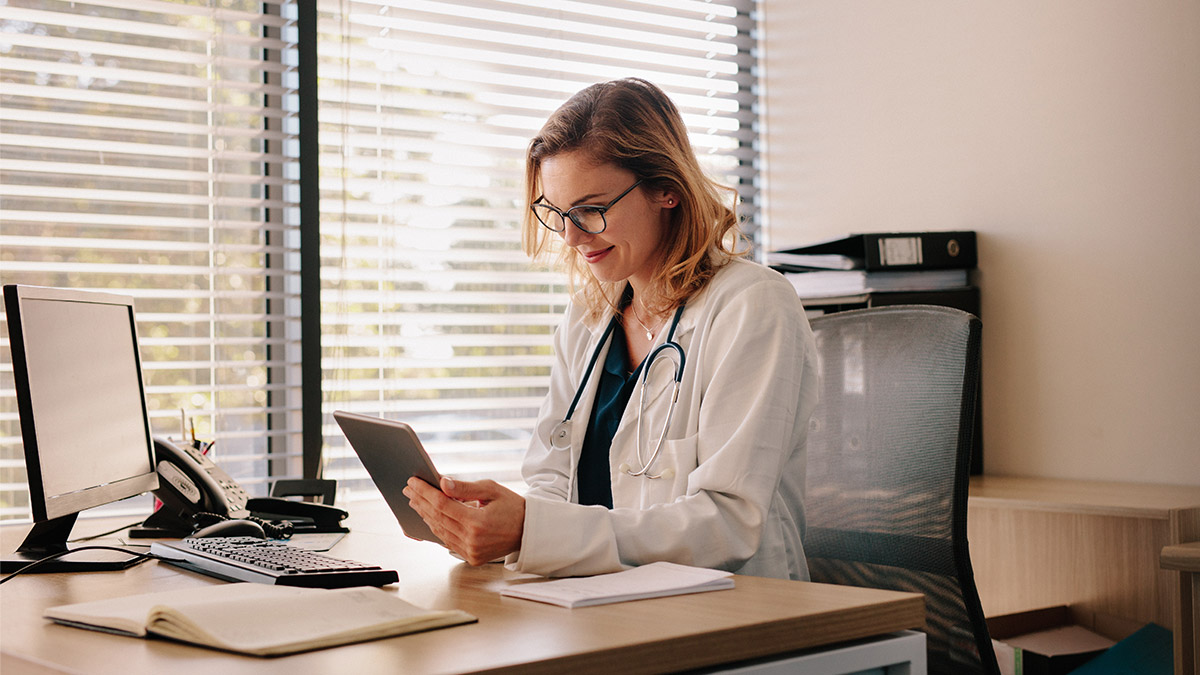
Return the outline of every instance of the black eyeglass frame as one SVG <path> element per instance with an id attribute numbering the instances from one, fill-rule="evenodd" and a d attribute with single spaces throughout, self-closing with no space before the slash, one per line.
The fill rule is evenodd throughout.
<path id="1" fill-rule="evenodd" d="M 556 233 L 565 232 L 567 219 L 583 232 L 590 234 L 599 234 L 604 232 L 607 227 L 606 212 L 610 209 L 621 199 L 641 184 L 644 180 L 640 179 L 604 206 L 582 204 L 571 207 L 564 212 L 551 204 L 542 202 L 544 195 L 538 197 L 530 207 L 538 221 L 549 230 Z M 579 209 L 591 209 L 599 213 L 603 226 L 597 230 L 589 230 L 571 214 Z M 561 229 L 556 229 L 544 220 L 538 210 L 539 205 L 558 214 L 563 225 Z"/>

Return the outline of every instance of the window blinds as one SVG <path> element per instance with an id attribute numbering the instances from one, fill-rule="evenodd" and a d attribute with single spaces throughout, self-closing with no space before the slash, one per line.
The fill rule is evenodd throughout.
<path id="1" fill-rule="evenodd" d="M 353 490 L 370 487 L 328 413 L 340 408 L 411 421 L 449 474 L 513 480 L 548 380 L 551 334 L 567 297 L 559 274 L 530 265 L 518 248 L 524 145 L 548 114 L 573 92 L 596 81 L 636 74 L 667 89 L 685 115 L 697 151 L 716 178 L 740 188 L 749 231 L 756 217 L 753 0 L 558 2 L 504 0 L 371 2 L 319 0 L 319 56 L 322 354 L 326 474 Z M 300 379 L 296 109 L 295 7 L 289 1 L 6 0 L 0 17 L 0 281 L 121 291 L 136 296 L 154 433 L 179 435 L 181 407 L 204 438 L 217 438 L 216 457 L 238 479 L 260 494 L 267 476 L 297 476 L 300 464 Z M 0 366 L 0 518 L 25 514 L 21 444 L 8 351 Z"/>
<path id="2" fill-rule="evenodd" d="M 293 8 L 278 1 L 225 0 L 174 2 L 147 0 L 9 0 L 0 6 L 0 276 L 3 282 L 102 290 L 134 295 L 153 432 L 179 438 L 182 412 L 202 439 L 217 439 L 214 453 L 220 464 L 251 491 L 264 495 L 267 475 L 299 477 L 298 364 L 289 345 L 299 331 L 292 307 L 298 290 L 295 256 L 294 167 L 284 154 L 296 123 L 285 105 L 295 94 Z M 0 518 L 27 516 L 22 446 L 5 325 L 0 370 Z"/>
<path id="3" fill-rule="evenodd" d="M 524 148 L 549 114 L 575 91 L 599 81 L 634 75 L 655 82 L 670 94 L 686 119 L 695 149 L 715 178 L 740 188 L 748 230 L 753 230 L 756 204 L 753 18 L 751 0 L 559 2 L 528 0 L 318 0 L 322 291 L 325 475 L 364 495 L 373 489 L 332 420 L 331 411 L 341 409 L 407 421 L 417 430 L 441 471 L 465 478 L 519 479 L 518 466 L 549 380 L 551 335 L 568 298 L 560 274 L 531 265 L 519 249 Z"/>

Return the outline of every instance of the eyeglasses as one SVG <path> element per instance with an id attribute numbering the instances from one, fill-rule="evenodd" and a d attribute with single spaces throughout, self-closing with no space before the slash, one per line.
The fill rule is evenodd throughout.
<path id="1" fill-rule="evenodd" d="M 574 225 L 584 232 L 591 234 L 598 234 L 604 232 L 607 226 L 605 213 L 621 199 L 639 185 L 643 181 L 639 180 L 604 206 L 592 205 L 577 205 L 564 212 L 549 204 L 541 202 L 544 196 L 539 197 L 530 207 L 541 224 L 553 232 L 560 233 L 564 231 L 566 226 L 566 221 L 568 217 Z"/>

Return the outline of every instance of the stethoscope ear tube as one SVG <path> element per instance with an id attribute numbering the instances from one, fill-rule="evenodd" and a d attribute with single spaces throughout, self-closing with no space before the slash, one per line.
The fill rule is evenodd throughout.
<path id="1" fill-rule="evenodd" d="M 668 341 L 654 350 L 647 359 L 647 366 L 642 372 L 637 423 L 636 452 L 638 461 L 641 465 L 640 469 L 634 470 L 628 466 L 624 472 L 631 476 L 644 476 L 649 479 L 657 479 L 667 477 L 667 471 L 657 474 L 650 474 L 649 469 L 659 455 L 672 419 L 680 390 L 683 371 L 684 355 L 681 346 L 672 341 Z M 674 378 L 672 395 L 666 419 L 653 450 L 648 460 L 642 458 L 641 426 L 645 411 L 644 402 L 647 380 L 654 358 L 663 351 L 675 351 L 676 369 Z"/>

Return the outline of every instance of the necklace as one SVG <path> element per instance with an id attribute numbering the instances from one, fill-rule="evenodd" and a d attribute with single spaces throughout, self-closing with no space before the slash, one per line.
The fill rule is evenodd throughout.
<path id="1" fill-rule="evenodd" d="M 648 327 L 642 321 L 638 315 L 636 309 L 634 302 L 630 302 L 629 307 L 632 311 L 633 317 L 645 332 L 646 339 L 653 342 L 654 336 L 654 332 Z"/>

